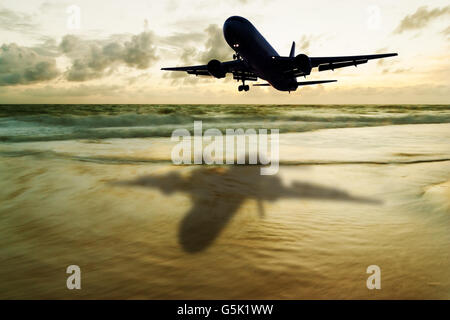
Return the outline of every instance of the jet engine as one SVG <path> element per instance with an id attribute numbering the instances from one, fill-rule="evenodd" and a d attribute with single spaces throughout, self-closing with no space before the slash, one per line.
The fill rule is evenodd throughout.
<path id="1" fill-rule="evenodd" d="M 306 75 L 309 75 L 311 72 L 312 67 L 311 62 L 308 56 L 304 54 L 299 54 L 294 58 L 296 67 Z"/>
<path id="2" fill-rule="evenodd" d="M 213 59 L 214 60 L 209 61 L 207 65 L 207 69 L 210 74 L 216 78 L 224 78 L 226 75 L 226 71 L 221 62 L 217 60 Z"/>

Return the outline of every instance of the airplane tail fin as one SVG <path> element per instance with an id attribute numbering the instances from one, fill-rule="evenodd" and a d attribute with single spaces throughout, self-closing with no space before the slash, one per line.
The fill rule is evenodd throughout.
<path id="1" fill-rule="evenodd" d="M 295 41 L 293 41 L 290 52 L 289 57 L 293 58 L 295 54 Z"/>

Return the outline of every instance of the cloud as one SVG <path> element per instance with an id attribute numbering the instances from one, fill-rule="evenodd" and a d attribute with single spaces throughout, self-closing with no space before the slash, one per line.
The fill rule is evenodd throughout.
<path id="1" fill-rule="evenodd" d="M 377 65 L 379 66 L 383 66 L 387 64 L 386 62 L 391 62 L 391 60 L 389 59 L 378 59 L 377 61 Z M 384 47 L 380 49 L 375 52 L 375 53 L 380 54 L 384 53 L 389 52 L 389 49 L 386 47 Z"/>
<path id="2" fill-rule="evenodd" d="M 198 59 L 199 52 L 198 51 L 195 47 L 188 47 L 184 49 L 180 57 L 181 61 L 186 64 L 198 63 L 198 61 L 193 61 L 196 59 Z"/>
<path id="3" fill-rule="evenodd" d="M 42 3 L 39 7 L 40 12 L 43 14 L 47 13 L 50 11 L 55 11 L 59 13 L 63 12 L 65 13 L 67 8 L 72 4 L 70 1 L 57 0 L 59 1 L 46 1 Z"/>
<path id="4" fill-rule="evenodd" d="M 13 43 L 3 45 L 0 49 L 0 86 L 30 84 L 54 79 L 61 73 L 57 67 L 55 58 L 62 56 L 69 58 L 71 65 L 63 75 L 68 81 L 83 81 L 100 78 L 113 72 L 120 66 L 143 70 L 148 68 L 158 59 L 154 42 L 155 37 L 152 32 L 143 32 L 136 35 L 115 35 L 105 40 L 85 40 L 73 35 L 65 35 L 59 45 L 51 38 L 42 38 L 42 43 L 31 47 L 22 47 Z"/>
<path id="5" fill-rule="evenodd" d="M 313 37 L 312 35 L 309 36 L 303 35 L 299 41 L 298 44 L 299 44 L 298 49 L 301 53 L 307 53 L 311 44 L 311 39 L 312 41 Z"/>
<path id="6" fill-rule="evenodd" d="M 34 33 L 38 27 L 37 23 L 34 20 L 33 16 L 26 14 L 17 12 L 4 8 L 0 8 L 0 29 L 4 30 L 20 32 L 21 33 Z"/>
<path id="7" fill-rule="evenodd" d="M 87 43 L 83 43 L 79 37 L 72 35 L 67 35 L 65 36 L 64 36 L 59 46 L 62 52 L 66 54 L 72 54 L 72 56 L 75 51 L 80 51 L 83 49 L 79 46 L 84 45 L 85 48 L 85 45 Z"/>
<path id="8" fill-rule="evenodd" d="M 193 64 L 208 63 L 210 60 L 215 59 L 222 61 L 231 59 L 234 52 L 233 51 L 224 40 L 222 30 L 217 24 L 211 24 L 205 29 L 206 37 L 204 33 L 193 33 L 177 34 L 169 36 L 161 40 L 163 42 L 182 49 L 182 53 L 178 53 L 178 56 L 184 64 Z M 205 41 L 203 46 L 199 45 L 193 47 L 190 42 L 197 42 L 202 39 Z M 186 39 L 183 42 L 182 39 Z"/>
<path id="9" fill-rule="evenodd" d="M 164 43 L 169 44 L 182 49 L 182 53 L 178 53 L 178 57 L 183 65 L 188 65 L 207 64 L 210 60 L 215 59 L 222 61 L 232 60 L 233 51 L 224 40 L 222 30 L 217 24 L 211 24 L 205 29 L 206 35 L 202 33 L 182 34 L 186 41 L 179 41 L 182 39 L 178 39 L 179 34 L 169 36 L 162 40 Z M 163 75 L 163 79 L 170 79 L 172 85 L 180 84 L 187 85 L 191 85 L 211 79 L 210 77 L 188 75 L 184 72 L 168 72 Z M 189 42 L 196 41 L 199 39 L 206 39 L 203 46 L 199 45 L 196 47 L 192 46 Z"/>
<path id="10" fill-rule="evenodd" d="M 442 30 L 441 34 L 442 33 L 446 38 L 447 36 L 447 40 L 450 40 L 450 27 L 449 25 L 446 29 Z"/>
<path id="11" fill-rule="evenodd" d="M 146 69 L 152 65 L 158 58 L 156 54 L 156 48 L 154 45 L 154 36 L 152 32 L 142 32 L 142 33 L 132 36 L 130 40 L 123 41 L 124 37 L 119 35 L 111 38 L 105 41 L 84 40 L 74 35 L 68 35 L 63 38 L 59 47 L 62 52 L 73 60 L 72 65 L 66 73 L 67 80 L 72 81 L 84 81 L 92 79 L 100 78 L 114 71 L 117 66 L 124 65 L 131 68 L 142 69 Z"/>
<path id="12" fill-rule="evenodd" d="M 183 64 L 193 64 L 208 63 L 211 59 L 226 60 L 230 60 L 232 56 L 233 51 L 224 40 L 222 30 L 217 24 L 211 24 L 202 32 L 179 32 L 163 37 L 157 37 L 157 43 L 170 46 L 176 49 L 176 51 L 167 51 L 166 56 L 173 56 L 181 60 Z M 181 54 L 179 49 L 182 49 Z"/>
<path id="13" fill-rule="evenodd" d="M 57 68 L 55 59 L 44 55 L 41 55 L 33 49 L 19 46 L 17 44 L 12 43 L 2 45 L 0 49 L 0 86 L 27 84 L 50 80 L 56 78 L 60 73 Z"/>
<path id="14" fill-rule="evenodd" d="M 29 88 L 25 89 L 22 93 L 27 96 L 47 98 L 58 97 L 74 97 L 97 96 L 112 96 L 117 95 L 122 87 L 117 85 L 89 85 L 81 84 L 81 85 L 69 87 L 60 87 L 48 86 L 37 88 Z"/>
<path id="15" fill-rule="evenodd" d="M 212 59 L 223 60 L 230 60 L 232 56 L 233 51 L 224 40 L 223 33 L 222 29 L 216 24 L 211 24 L 205 29 L 208 37 L 205 44 L 205 50 L 199 54 L 199 61 L 205 63 L 206 63 Z"/>
<path id="16" fill-rule="evenodd" d="M 145 69 L 149 67 L 151 63 L 157 60 L 156 51 L 155 47 L 153 45 L 153 33 L 149 32 L 143 32 L 143 33 L 136 35 L 132 37 L 131 41 L 125 42 L 123 51 L 121 55 L 124 61 L 128 66 L 133 67 L 140 69 Z"/>
<path id="17" fill-rule="evenodd" d="M 424 27 L 429 24 L 432 20 L 447 14 L 450 14 L 450 5 L 442 8 L 428 9 L 426 5 L 418 8 L 416 12 L 410 15 L 405 16 L 401 21 L 397 28 L 393 32 L 399 34 L 405 31 L 420 29 Z"/>
<path id="18" fill-rule="evenodd" d="M 127 83 L 130 85 L 138 83 L 144 82 L 151 78 L 151 75 L 148 73 L 145 72 L 138 75 L 134 76 L 133 76 L 126 78 Z"/>
<path id="19" fill-rule="evenodd" d="M 56 57 L 60 56 L 60 51 L 56 40 L 52 38 L 48 37 L 43 37 L 40 39 L 41 43 L 30 48 L 40 55 L 45 56 L 52 57 Z"/>
<path id="20" fill-rule="evenodd" d="M 382 70 L 382 74 L 397 74 L 409 72 L 413 69 L 411 68 L 398 68 L 392 69 L 386 68 Z"/>
<path id="21" fill-rule="evenodd" d="M 323 46 L 324 35 L 323 34 L 319 34 L 315 33 L 317 34 L 310 34 L 306 35 L 306 34 L 302 35 L 300 39 L 296 42 L 296 51 L 297 55 L 299 53 L 310 54 L 312 49 L 317 48 Z M 290 50 L 290 45 L 289 48 Z"/>
<path id="22" fill-rule="evenodd" d="M 205 38 L 205 34 L 200 32 L 178 32 L 169 36 L 163 37 L 159 37 L 157 38 L 158 42 L 162 43 L 163 44 L 167 44 L 171 46 L 178 47 L 181 45 L 191 44 L 194 43 L 196 44 L 202 42 Z"/>
<path id="23" fill-rule="evenodd" d="M 172 13 L 179 8 L 179 3 L 177 1 L 173 0 L 167 0 L 166 2 L 166 6 L 165 10 L 170 13 Z"/>
<path id="24" fill-rule="evenodd" d="M 174 86 L 177 85 L 190 85 L 188 86 L 195 85 L 201 83 L 213 83 L 213 82 L 218 79 L 213 79 L 212 77 L 206 76 L 198 76 L 186 74 L 185 72 L 165 72 L 162 76 L 163 79 L 167 79 L 170 80 L 170 84 Z M 225 78 L 224 81 L 225 81 L 229 78 Z"/>

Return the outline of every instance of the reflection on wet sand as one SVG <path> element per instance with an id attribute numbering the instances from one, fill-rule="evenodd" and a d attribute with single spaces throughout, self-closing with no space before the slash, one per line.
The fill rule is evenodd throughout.
<path id="1" fill-rule="evenodd" d="M 449 190 L 450 128 L 447 124 L 434 124 L 324 130 L 280 135 L 280 170 L 276 176 L 261 176 L 259 166 L 173 166 L 170 160 L 171 140 L 167 138 L 108 139 L 96 144 L 72 140 L 68 141 L 0 143 L 0 233 L 2 241 L 0 248 L 0 297 L 25 299 L 296 299 L 450 299 L 450 219 Z M 66 288 L 66 267 L 73 264 L 79 265 L 82 272 L 82 289 L 76 292 Z M 382 273 L 382 290 L 367 290 L 367 268 L 378 264 Z M 8 128 L 20 128 L 16 122 Z"/>
<path id="2" fill-rule="evenodd" d="M 264 208 L 263 201 L 274 201 L 284 198 L 292 198 L 300 200 L 307 198 L 321 200 L 348 201 L 375 204 L 381 204 L 378 200 L 365 197 L 354 196 L 345 191 L 336 188 L 323 186 L 299 181 L 295 181 L 289 186 L 284 185 L 279 176 L 268 176 L 260 175 L 260 165 L 248 166 L 237 165 L 225 167 L 203 167 L 193 170 L 189 176 L 183 176 L 176 172 L 171 172 L 165 175 L 152 175 L 142 176 L 132 180 L 116 182 L 124 186 L 136 186 L 159 189 L 165 194 L 180 192 L 187 193 L 192 201 L 192 207 L 182 220 L 179 229 L 179 243 L 186 252 L 194 253 L 206 249 L 222 231 L 228 222 L 238 210 L 245 200 L 252 199 L 257 201 L 260 216 L 264 217 Z"/>

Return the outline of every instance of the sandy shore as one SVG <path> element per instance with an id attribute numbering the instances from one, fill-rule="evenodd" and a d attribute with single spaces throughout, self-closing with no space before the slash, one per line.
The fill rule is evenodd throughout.
<path id="1" fill-rule="evenodd" d="M 405 125 L 367 128 L 336 129 L 281 135 L 281 164 L 279 174 L 275 176 L 260 176 L 258 166 L 172 166 L 167 155 L 172 146 L 167 138 L 129 139 L 111 139 L 96 143 L 76 141 L 1 144 L 0 149 L 1 186 L 0 191 L 1 277 L 0 298 L 272 298 L 303 298 L 450 299 L 450 216 L 449 205 L 450 165 L 450 125 Z M 82 269 L 82 290 L 67 291 L 65 267 L 74 263 Z M 376 264 L 382 269 L 382 290 L 371 291 L 366 288 L 366 267 Z"/>

